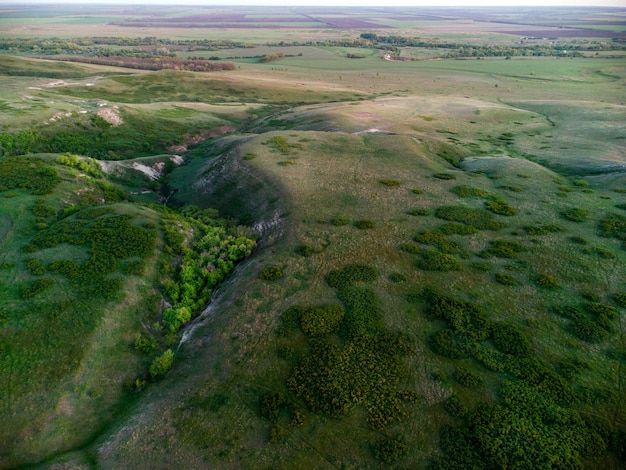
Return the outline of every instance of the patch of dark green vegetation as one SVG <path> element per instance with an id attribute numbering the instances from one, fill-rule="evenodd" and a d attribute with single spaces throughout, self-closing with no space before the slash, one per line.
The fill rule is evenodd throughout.
<path id="1" fill-rule="evenodd" d="M 539 287 L 547 289 L 558 289 L 561 287 L 561 283 L 559 281 L 554 275 L 546 274 L 534 274 L 531 278 L 534 283 Z"/>
<path id="2" fill-rule="evenodd" d="M 505 273 L 496 273 L 495 276 L 496 281 L 500 284 L 507 286 L 514 286 L 518 285 L 518 282 L 516 278 L 512 275 Z"/>
<path id="3" fill-rule="evenodd" d="M 457 419 L 456 424 L 441 428 L 440 440 L 442 456 L 433 462 L 433 468 L 473 468 L 480 469 L 514 467 L 522 463 L 527 468 L 537 468 L 556 459 L 571 468 L 580 467 L 587 458 L 605 454 L 616 428 L 607 421 L 600 428 L 579 411 L 581 403 L 576 392 L 565 379 L 537 357 L 530 341 L 518 327 L 512 324 L 491 321 L 483 310 L 475 304 L 426 290 L 423 295 L 427 305 L 426 312 L 429 318 L 443 320 L 446 326 L 433 335 L 430 345 L 434 352 L 450 359 L 474 359 L 496 377 L 499 398 L 494 402 L 486 402 L 470 410 L 455 393 L 444 405 L 444 410 Z M 456 368 L 455 380 L 465 387 L 480 387 L 483 377 L 472 368 L 462 365 Z M 554 420 L 550 413 L 555 413 L 567 419 Z"/>
<path id="4" fill-rule="evenodd" d="M 517 213 L 516 209 L 510 206 L 507 202 L 500 200 L 495 200 L 493 201 L 489 201 L 485 202 L 485 207 L 492 212 L 499 215 L 508 216 L 512 216 Z"/>
<path id="5" fill-rule="evenodd" d="M 456 176 L 452 174 L 448 173 L 437 173 L 433 174 L 433 176 L 434 178 L 442 180 L 452 180 L 456 179 Z"/>
<path id="6" fill-rule="evenodd" d="M 289 139 L 283 136 L 275 136 L 263 143 L 270 147 L 277 150 L 281 153 L 286 155 L 291 153 L 293 149 L 300 150 L 305 149 L 301 143 L 293 143 L 289 142 Z"/>
<path id="7" fill-rule="evenodd" d="M 332 224 L 332 225 L 339 226 L 347 225 L 351 223 L 351 218 L 346 215 L 339 215 L 330 220 Z"/>
<path id="8" fill-rule="evenodd" d="M 378 275 L 377 270 L 370 266 L 353 264 L 327 274 L 326 280 L 330 287 L 337 288 L 337 296 L 344 307 L 334 304 L 312 307 L 293 306 L 282 314 L 280 321 L 279 333 L 284 340 L 297 337 L 299 332 L 304 333 L 308 344 L 307 352 L 291 371 L 286 385 L 297 403 L 288 403 L 288 399 L 267 398 L 267 394 L 261 397 L 261 414 L 275 424 L 285 426 L 281 420 L 282 410 L 290 407 L 298 409 L 299 401 L 314 412 L 336 418 L 345 416 L 358 407 L 365 411 L 367 424 L 374 429 L 384 429 L 402 420 L 406 413 L 404 404 L 419 401 L 419 395 L 414 391 L 399 388 L 405 373 L 402 358 L 414 351 L 414 346 L 407 336 L 387 331 L 382 320 L 382 313 L 376 293 L 364 285 L 374 281 Z M 379 443 L 373 444 L 372 453 L 382 461 L 393 461 L 404 456 L 406 451 L 398 444 L 387 443 L 383 445 Z"/>
<path id="9" fill-rule="evenodd" d="M 586 221 L 588 216 L 588 212 L 586 209 L 578 208 L 571 208 L 561 213 L 562 217 L 568 220 L 575 222 L 582 222 Z"/>
<path id="10" fill-rule="evenodd" d="M 493 240 L 489 242 L 490 247 L 484 250 L 480 253 L 481 258 L 482 257 L 488 258 L 492 256 L 502 258 L 514 258 L 521 252 L 525 251 L 524 247 L 519 242 L 506 240 Z"/>
<path id="11" fill-rule="evenodd" d="M 462 270 L 462 263 L 454 255 L 442 253 L 434 250 L 425 250 L 421 252 L 421 259 L 418 260 L 417 264 L 418 268 L 427 271 L 440 271 L 444 272 L 449 271 L 457 271 Z"/>
<path id="12" fill-rule="evenodd" d="M 57 169 L 48 163 L 40 159 L 31 157 L 27 158 L 3 158 L 0 167 L 0 192 L 6 191 L 19 188 L 23 189 L 34 195 L 43 195 L 48 194 L 61 182 L 61 178 Z"/>
<path id="13" fill-rule="evenodd" d="M 615 321 L 618 317 L 618 310 L 613 306 L 597 302 L 585 303 L 581 308 L 577 306 L 557 306 L 553 309 L 556 313 L 570 320 L 568 331 L 577 338 L 589 343 L 598 343 L 607 339 L 615 333 Z"/>
<path id="14" fill-rule="evenodd" d="M 605 216 L 599 221 L 598 226 L 599 234 L 601 237 L 612 238 L 616 238 L 624 242 L 623 243 L 624 247 L 626 247 L 626 216 L 619 214 L 613 213 Z"/>
<path id="15" fill-rule="evenodd" d="M 460 206 L 441 206 L 435 212 L 435 216 L 442 219 L 453 222 L 457 222 L 473 226 L 479 230 L 499 230 L 507 226 L 506 225 L 496 220 L 490 212 L 480 208 L 471 208 Z"/>
<path id="16" fill-rule="evenodd" d="M 528 225 L 523 227 L 524 231 L 529 235 L 537 236 L 538 235 L 545 235 L 559 232 L 563 230 L 560 226 L 553 224 L 537 224 L 533 225 Z"/>
<path id="17" fill-rule="evenodd" d="M 441 233 L 445 235 L 470 235 L 478 232 L 475 226 L 455 222 L 451 222 L 439 226 L 436 230 Z"/>
<path id="18" fill-rule="evenodd" d="M 476 197 L 485 198 L 490 197 L 490 194 L 487 192 L 478 188 L 466 185 L 460 185 L 451 189 L 451 191 L 458 196 L 464 198 Z"/>
<path id="19" fill-rule="evenodd" d="M 356 285 L 373 282 L 378 276 L 378 272 L 375 268 L 368 265 L 358 264 L 350 264 L 341 269 L 329 272 L 325 278 L 327 284 L 331 287 L 339 290 Z"/>
<path id="20" fill-rule="evenodd" d="M 401 185 L 402 183 L 401 181 L 392 179 L 384 179 L 379 182 L 382 184 L 389 187 L 396 187 Z"/>
<path id="21" fill-rule="evenodd" d="M 415 208 L 417 209 L 412 209 L 407 211 L 407 214 L 413 216 L 426 216 L 430 215 L 431 211 L 429 209 L 425 208 Z"/>
<path id="22" fill-rule="evenodd" d="M 374 222 L 368 219 L 359 219 L 361 220 L 356 220 L 353 224 L 356 228 L 364 230 L 365 229 L 371 229 L 375 227 L 375 226 Z"/>
<path id="23" fill-rule="evenodd" d="M 174 333 L 208 303 L 214 290 L 234 268 L 235 264 L 250 254 L 256 243 L 252 233 L 243 227 L 238 227 L 226 224 L 223 220 L 215 218 L 215 211 L 211 209 L 202 210 L 193 206 L 186 206 L 181 214 L 165 213 L 162 218 L 167 243 L 166 251 L 174 255 L 175 264 L 163 265 L 162 274 L 174 273 L 163 285 L 172 305 L 163 312 L 163 324 L 170 333 Z M 181 226 L 195 234 L 193 240 L 185 240 L 181 233 Z"/>
<path id="24" fill-rule="evenodd" d="M 443 232 L 439 231 L 423 231 L 414 237 L 414 241 L 421 244 L 433 246 L 439 249 L 442 253 L 453 254 L 457 254 L 463 257 L 469 257 L 469 253 L 462 245 L 457 242 L 449 240 Z"/>
<path id="25" fill-rule="evenodd" d="M 283 277 L 283 271 L 281 267 L 277 265 L 272 265 L 262 270 L 258 277 L 262 280 L 266 280 L 271 281 L 279 279 Z"/>

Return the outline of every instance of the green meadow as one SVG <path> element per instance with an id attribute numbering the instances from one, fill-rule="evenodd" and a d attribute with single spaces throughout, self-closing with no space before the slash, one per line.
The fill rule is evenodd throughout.
<path id="1" fill-rule="evenodd" d="M 623 9 L 544 10 L 545 22 L 523 10 L 268 9 L 221 7 L 159 7 L 154 9 L 84 5 L 34 11 L 18 6 L 3 14 L 0 47 L 0 417 L 0 468 L 346 468 L 488 469 L 503 468 L 619 469 L 626 457 L 624 316 L 626 312 L 626 186 Z M 534 55 L 497 55 L 503 47 L 527 47 Z M 554 23 L 564 27 L 563 37 L 547 37 Z"/>

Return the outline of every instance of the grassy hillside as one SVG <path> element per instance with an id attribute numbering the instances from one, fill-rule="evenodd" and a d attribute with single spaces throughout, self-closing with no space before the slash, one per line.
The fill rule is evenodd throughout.
<path id="1" fill-rule="evenodd" d="M 6 33 L 0 42 L 0 386 L 0 467 L 159 468 L 620 468 L 625 459 L 624 316 L 626 309 L 626 162 L 623 131 L 624 40 L 602 37 L 600 27 L 620 11 L 590 15 L 586 29 L 573 12 L 561 17 L 563 38 L 541 39 L 550 27 L 528 15 L 489 9 L 479 22 L 470 9 L 396 16 L 377 10 L 291 12 L 162 7 L 154 11 L 89 6 L 78 16 L 69 9 L 5 12 Z M 53 61 L 52 57 L 132 65 L 168 63 L 180 69 L 151 71 Z M 208 66 L 226 60 L 234 62 L 218 72 Z M 32 29 L 26 41 L 19 28 L 28 23 Z M 620 35 L 620 28 L 607 23 L 605 30 Z"/>

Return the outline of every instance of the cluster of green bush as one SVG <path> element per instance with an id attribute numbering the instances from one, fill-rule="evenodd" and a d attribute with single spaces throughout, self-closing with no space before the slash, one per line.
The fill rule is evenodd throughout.
<path id="1" fill-rule="evenodd" d="M 57 169 L 52 166 L 41 159 L 32 157 L 23 157 L 19 158 L 4 158 L 0 167 L 0 192 L 2 192 L 17 188 L 22 188 L 35 195 L 43 195 L 48 194 L 61 182 L 61 178 Z"/>
<path id="2" fill-rule="evenodd" d="M 498 401 L 480 405 L 471 411 L 455 394 L 443 405 L 448 413 L 460 420 L 456 425 L 442 428 L 440 439 L 442 456 L 434 462 L 434 468 L 551 468 L 561 465 L 565 468 L 580 468 L 587 458 L 605 454 L 618 429 L 606 421 L 600 426 L 579 414 L 578 407 L 585 399 L 567 382 L 587 366 L 579 361 L 569 364 L 569 374 L 558 373 L 537 358 L 527 337 L 515 325 L 489 320 L 483 310 L 474 304 L 427 290 L 422 297 L 427 303 L 426 313 L 432 318 L 445 320 L 447 326 L 431 337 L 430 345 L 435 352 L 451 359 L 473 359 L 489 370 L 500 375 L 502 382 Z M 597 303 L 588 303 L 584 314 L 573 308 L 562 309 L 569 318 L 578 318 L 582 315 L 608 320 L 616 317 L 616 311 L 613 307 Z M 457 366 L 454 378 L 465 387 L 478 387 L 482 382 L 482 376 L 467 366 Z"/>
<path id="3" fill-rule="evenodd" d="M 597 302 L 585 303 L 581 308 L 570 306 L 558 306 L 554 308 L 555 312 L 560 315 L 571 320 L 569 330 L 573 335 L 582 340 L 591 343 L 598 343 L 610 337 L 615 331 L 615 321 L 618 317 L 618 310 L 613 306 Z"/>
<path id="4" fill-rule="evenodd" d="M 98 178 L 103 176 L 103 172 L 99 162 L 91 158 L 82 158 L 76 155 L 69 153 L 64 153 L 64 154 L 56 158 L 56 162 L 71 168 L 75 168 L 88 175 Z"/>
<path id="5" fill-rule="evenodd" d="M 250 254 L 256 243 L 252 236 L 241 227 L 227 226 L 222 220 L 213 218 L 215 214 L 211 211 L 207 212 L 194 210 L 187 211 L 186 215 L 170 212 L 163 215 L 162 220 L 167 243 L 166 252 L 182 255 L 182 258 L 176 257 L 177 266 L 173 275 L 164 281 L 164 288 L 171 301 L 172 306 L 163 312 L 163 323 L 169 333 L 174 333 L 195 314 L 208 303 L 213 291 L 234 268 L 235 264 Z M 172 270 L 168 267 L 162 270 L 162 274 L 167 274 Z"/>
<path id="6" fill-rule="evenodd" d="M 377 270 L 371 266 L 360 264 L 354 264 L 329 272 L 325 279 L 329 285 L 337 290 L 337 296 L 343 306 L 331 304 L 314 307 L 291 306 L 280 318 L 279 334 L 287 341 L 295 335 L 303 333 L 308 345 L 306 351 L 292 371 L 287 383 L 288 389 L 311 410 L 332 417 L 343 417 L 357 406 L 365 410 L 367 423 L 375 429 L 381 429 L 399 421 L 405 416 L 405 404 L 419 401 L 419 396 L 415 391 L 398 388 L 405 374 L 402 364 L 402 357 L 414 351 L 414 346 L 407 336 L 389 332 L 384 326 L 382 313 L 377 296 L 366 284 L 373 282 L 378 276 Z M 284 400 L 278 400 L 276 394 L 261 397 L 261 414 L 273 420 L 288 406 Z M 391 443 L 383 444 L 378 443 L 371 448 L 376 457 L 383 461 L 400 458 L 404 453 L 397 450 Z"/>
<path id="7" fill-rule="evenodd" d="M 507 226 L 506 225 L 496 220 L 490 212 L 480 208 L 469 208 L 461 206 L 441 206 L 435 212 L 435 216 L 444 220 L 461 223 L 472 226 L 480 230 L 499 230 Z"/>
<path id="8" fill-rule="evenodd" d="M 514 258 L 521 252 L 525 251 L 525 248 L 519 242 L 507 240 L 493 240 L 489 242 L 489 247 L 481 252 L 479 255 L 484 258 L 488 258 L 492 256 L 503 258 Z"/>
<path id="9" fill-rule="evenodd" d="M 623 241 L 623 247 L 626 248 L 626 216 L 615 213 L 611 213 L 603 217 L 598 224 L 599 235 L 602 237 L 611 238 L 616 238 Z"/>
<path id="10" fill-rule="evenodd" d="M 502 200 L 494 200 L 485 202 L 485 207 L 492 212 L 499 215 L 508 216 L 512 216 L 516 214 L 517 210 L 509 205 L 508 203 Z"/>
<path id="11" fill-rule="evenodd" d="M 262 144 L 267 145 L 272 148 L 277 150 L 283 154 L 290 154 L 293 149 L 303 150 L 305 148 L 299 143 L 291 143 L 286 137 L 282 136 L 274 136 L 267 141 Z"/>
<path id="12" fill-rule="evenodd" d="M 421 257 L 417 262 L 418 268 L 428 271 L 455 271 L 462 270 L 462 263 L 454 255 L 443 253 L 433 250 L 424 250 L 420 252 Z"/>
<path id="13" fill-rule="evenodd" d="M 422 231 L 414 237 L 415 242 L 425 245 L 435 246 L 440 252 L 448 254 L 457 254 L 465 258 L 469 257 L 469 252 L 461 245 L 457 242 L 449 240 L 444 232 L 440 230 L 435 231 Z"/>
<path id="14" fill-rule="evenodd" d="M 54 274 L 65 275 L 82 298 L 110 298 L 123 287 L 120 277 L 112 277 L 119 269 L 121 260 L 132 258 L 145 259 L 153 253 L 156 239 L 156 232 L 153 227 L 144 227 L 133 224 L 133 217 L 127 214 L 116 214 L 110 207 L 105 210 L 86 210 L 71 218 L 60 220 L 52 224 L 49 228 L 39 231 L 32 240 L 30 244 L 26 245 L 24 251 L 34 252 L 40 249 L 52 248 L 64 243 L 88 248 L 89 258 L 81 264 L 71 260 L 54 260 L 46 267 L 39 258 L 30 258 L 25 261 L 26 268 L 32 275 L 42 276 L 48 271 Z"/>
<path id="15" fill-rule="evenodd" d="M 458 196 L 464 198 L 476 197 L 485 198 L 490 197 L 490 194 L 487 192 L 478 188 L 466 185 L 461 185 L 453 187 L 450 191 Z"/>

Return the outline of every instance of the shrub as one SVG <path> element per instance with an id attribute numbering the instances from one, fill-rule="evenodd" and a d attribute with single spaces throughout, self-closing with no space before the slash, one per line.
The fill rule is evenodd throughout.
<path id="1" fill-rule="evenodd" d="M 38 279 L 26 285 L 21 287 L 20 294 L 23 299 L 28 299 L 33 297 L 43 292 L 51 287 L 54 283 L 53 279 L 47 278 L 42 279 Z"/>
<path id="2" fill-rule="evenodd" d="M 626 240 L 626 216 L 619 214 L 609 214 L 601 219 L 598 225 L 599 233 L 600 237 L 617 238 L 622 240 Z"/>
<path id="3" fill-rule="evenodd" d="M 286 400 L 284 396 L 280 393 L 275 392 L 273 393 L 268 393 L 264 395 L 260 398 L 259 404 L 259 408 L 261 416 L 273 422 L 277 421 L 282 407 L 286 404 Z"/>
<path id="4" fill-rule="evenodd" d="M 389 187 L 394 187 L 399 186 L 403 183 L 401 181 L 390 179 L 384 179 L 379 182 L 382 184 Z"/>
<path id="5" fill-rule="evenodd" d="M 626 308 L 626 293 L 617 293 L 612 295 L 611 294 L 611 299 L 619 306 L 623 308 Z"/>
<path id="6" fill-rule="evenodd" d="M 400 246 L 401 250 L 408 253 L 415 254 L 419 253 L 423 250 L 422 249 L 419 245 L 415 244 L 404 244 Z"/>
<path id="7" fill-rule="evenodd" d="M 468 235 L 472 234 L 477 233 L 478 230 L 473 225 L 469 225 L 455 222 L 451 222 L 442 225 L 436 230 L 446 235 L 456 234 L 461 235 Z"/>
<path id="8" fill-rule="evenodd" d="M 514 286 L 518 284 L 517 279 L 513 276 L 509 274 L 503 273 L 496 273 L 495 276 L 496 281 L 500 284 L 507 286 Z"/>
<path id="9" fill-rule="evenodd" d="M 128 275 L 133 275 L 140 276 L 144 273 L 146 265 L 144 259 L 134 259 L 136 260 L 131 260 L 127 262 L 124 269 L 124 273 Z"/>
<path id="10" fill-rule="evenodd" d="M 143 336 L 138 332 L 135 337 L 134 348 L 138 351 L 145 353 L 151 353 L 156 350 L 157 346 L 156 341 L 152 338 Z"/>
<path id="11" fill-rule="evenodd" d="M 278 423 L 277 423 L 272 426 L 272 427 L 270 431 L 270 442 L 275 443 L 284 441 L 286 437 L 287 431 L 285 427 Z"/>
<path id="12" fill-rule="evenodd" d="M 415 188 L 417 189 L 412 189 L 412 193 L 416 194 L 420 195 L 418 194 L 423 194 L 423 190 L 419 189 Z"/>
<path id="13" fill-rule="evenodd" d="M 470 343 L 467 338 L 460 335 L 454 331 L 446 328 L 434 334 L 429 341 L 430 348 L 437 354 L 450 359 L 457 359 L 469 357 L 469 348 Z"/>
<path id="14" fill-rule="evenodd" d="M 369 229 L 374 228 L 375 224 L 370 220 L 366 219 L 362 219 L 354 222 L 354 226 L 359 229 Z"/>
<path id="15" fill-rule="evenodd" d="M 406 281 L 408 279 L 403 274 L 396 272 L 394 272 L 389 274 L 388 278 L 391 282 L 396 283 L 398 283 Z"/>
<path id="16" fill-rule="evenodd" d="M 344 215 L 338 215 L 338 216 L 332 219 L 331 221 L 332 225 L 339 226 L 348 225 L 351 221 L 351 220 L 348 216 Z"/>
<path id="17" fill-rule="evenodd" d="M 489 197 L 489 193 L 483 190 L 470 186 L 464 185 L 460 185 L 451 189 L 451 191 L 458 196 L 463 198 L 476 197 L 480 197 L 482 198 Z"/>
<path id="18" fill-rule="evenodd" d="M 561 212 L 562 217 L 568 220 L 575 222 L 583 222 L 587 220 L 588 212 L 587 210 L 580 208 L 572 208 L 565 211 Z"/>
<path id="19" fill-rule="evenodd" d="M 483 383 L 483 379 L 481 375 L 474 372 L 468 368 L 464 366 L 459 366 L 456 370 L 454 376 L 458 383 L 468 388 L 476 388 L 480 387 Z"/>
<path id="20" fill-rule="evenodd" d="M 46 273 L 47 269 L 40 259 L 36 258 L 30 258 L 25 261 L 27 271 L 33 275 L 40 276 Z"/>
<path id="21" fill-rule="evenodd" d="M 283 277 L 283 271 L 281 267 L 277 265 L 273 265 L 262 270 L 258 277 L 262 280 L 266 280 L 270 281 L 279 279 Z"/>
<path id="22" fill-rule="evenodd" d="M 432 175 L 434 176 L 432 177 L 443 180 L 452 180 L 456 179 L 456 176 L 452 175 L 454 174 L 446 173 L 436 173 Z"/>
<path id="23" fill-rule="evenodd" d="M 424 231 L 414 237 L 415 241 L 422 244 L 431 245 L 437 247 L 442 253 L 461 254 L 465 254 L 466 250 L 462 246 L 455 242 L 447 239 L 444 233 L 438 231 L 434 232 Z"/>
<path id="24" fill-rule="evenodd" d="M 191 310 L 185 306 L 181 306 L 177 308 L 167 308 L 163 313 L 163 323 L 167 328 L 170 332 L 174 333 L 179 330 L 182 325 L 187 322 L 191 319 Z"/>
<path id="25" fill-rule="evenodd" d="M 375 458 L 380 461 L 386 464 L 390 464 L 395 462 L 405 456 L 409 454 L 409 446 L 402 440 L 398 438 L 388 438 L 374 445 L 372 450 Z"/>
<path id="26" fill-rule="evenodd" d="M 514 241 L 499 240 L 489 241 L 490 245 L 488 249 L 481 253 L 482 256 L 486 255 L 499 257 L 502 258 L 513 258 L 520 252 L 524 251 L 524 247 L 519 243 Z"/>
<path id="27" fill-rule="evenodd" d="M 596 321 L 585 316 L 572 321 L 570 328 L 573 335 L 584 341 L 591 343 L 596 343 L 608 338 L 610 331 L 603 327 Z"/>
<path id="28" fill-rule="evenodd" d="M 553 275 L 543 274 L 537 274 L 532 277 L 532 281 L 538 286 L 543 288 L 552 289 L 556 289 L 561 287 L 559 282 Z"/>
<path id="29" fill-rule="evenodd" d="M 492 325 L 492 338 L 495 346 L 503 353 L 518 356 L 529 356 L 532 350 L 529 341 L 521 331 L 516 327 L 512 325 L 501 323 L 496 323 Z"/>
<path id="30" fill-rule="evenodd" d="M 601 303 L 597 302 L 585 304 L 585 310 L 589 313 L 596 319 L 600 320 L 601 322 L 612 321 L 618 318 L 618 311 L 615 307 Z"/>
<path id="31" fill-rule="evenodd" d="M 296 247 L 295 252 L 297 254 L 304 257 L 309 257 L 316 253 L 315 249 L 311 245 L 307 244 L 303 244 Z"/>
<path id="32" fill-rule="evenodd" d="M 278 332 L 283 335 L 287 334 L 291 332 L 295 331 L 300 328 L 300 320 L 302 316 L 305 312 L 306 308 L 296 305 L 294 305 L 288 309 L 281 315 L 280 320 L 280 324 Z"/>
<path id="33" fill-rule="evenodd" d="M 516 209 L 510 206 L 505 201 L 498 200 L 494 201 L 488 201 L 484 203 L 487 209 L 496 214 L 506 216 L 512 216 L 516 214 Z"/>
<path id="34" fill-rule="evenodd" d="M 469 264 L 469 267 L 473 270 L 480 272 L 487 272 L 491 270 L 491 266 L 489 263 L 477 261 Z"/>
<path id="35" fill-rule="evenodd" d="M 338 305 L 326 305 L 317 307 L 306 309 L 300 319 L 301 328 L 303 332 L 311 336 L 318 336 L 328 334 L 336 331 L 343 319 L 345 314 L 344 309 Z"/>
<path id="36" fill-rule="evenodd" d="M 588 243 L 586 239 L 582 237 L 578 236 L 573 236 L 568 239 L 573 243 L 582 245 L 586 245 Z"/>
<path id="37" fill-rule="evenodd" d="M 361 264 L 350 264 L 339 270 L 334 270 L 328 273 L 325 279 L 328 285 L 333 288 L 342 289 L 358 284 L 372 282 L 378 277 L 378 271 L 373 267 Z"/>
<path id="38" fill-rule="evenodd" d="M 480 230 L 498 230 L 504 228 L 506 225 L 495 220 L 492 214 L 483 209 L 477 208 L 470 208 L 459 206 L 443 206 L 436 209 L 435 216 L 442 219 L 453 222 L 457 222 L 473 226 Z"/>
<path id="39" fill-rule="evenodd" d="M 415 208 L 417 209 L 412 209 L 407 211 L 408 216 L 409 215 L 416 216 L 426 216 L 430 215 L 430 210 L 426 208 Z"/>
<path id="40" fill-rule="evenodd" d="M 459 418 L 462 418 L 466 416 L 468 411 L 467 409 L 460 400 L 457 395 L 452 394 L 444 403 L 444 410 L 451 416 Z"/>
<path id="41" fill-rule="evenodd" d="M 454 255 L 441 253 L 433 250 L 426 250 L 421 253 L 422 258 L 417 264 L 420 269 L 428 271 L 456 271 L 462 269 L 462 264 Z"/>
<path id="42" fill-rule="evenodd" d="M 168 349 L 159 356 L 155 358 L 149 368 L 149 372 L 153 380 L 154 380 L 163 376 L 171 369 L 173 364 L 174 354 L 172 350 Z"/>
<path id="43" fill-rule="evenodd" d="M 352 338 L 366 334 L 372 334 L 381 331 L 384 326 L 382 311 L 379 307 L 377 297 L 373 291 L 362 287 L 355 286 L 344 288 L 338 291 L 337 295 L 339 299 L 345 306 L 346 310 L 341 330 L 343 337 Z"/>

